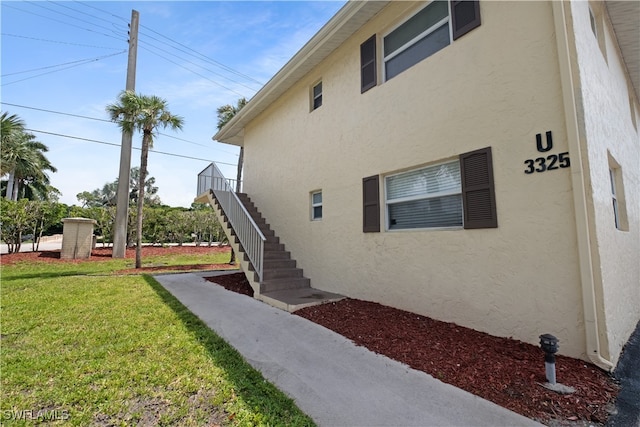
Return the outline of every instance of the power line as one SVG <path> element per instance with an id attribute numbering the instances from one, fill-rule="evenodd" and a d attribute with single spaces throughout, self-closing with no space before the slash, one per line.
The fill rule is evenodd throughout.
<path id="1" fill-rule="evenodd" d="M 33 132 L 47 134 L 67 138 L 102 144 L 111 146 L 120 147 L 121 145 L 119 144 L 96 140 L 80 137 L 39 130 L 27 128 L 23 129 L 29 132 Z M 213 160 L 199 158 L 171 153 L 164 152 L 151 149 L 149 151 L 154 153 L 159 154 L 176 157 L 208 162 L 214 162 Z M 215 162 L 217 164 L 222 164 L 231 166 L 235 166 L 237 165 L 229 163 L 221 162 Z M 141 150 L 141 148 L 135 147 L 131 147 L 136 150 Z"/>
<path id="2" fill-rule="evenodd" d="M 186 52 L 184 50 L 176 48 L 175 46 L 170 46 L 172 48 L 183 52 L 201 60 L 203 59 L 229 72 L 253 82 L 263 87 L 264 83 L 257 80 L 228 66 L 205 55 L 184 44 L 179 42 L 144 25 L 139 26 L 169 41 L 194 53 L 194 54 Z M 77 0 L 73 1 L 87 7 L 89 7 L 111 16 L 119 19 L 125 22 L 129 22 L 123 18 L 113 14 L 113 13 L 106 11 L 86 2 L 82 2 Z M 147 34 L 142 33 L 147 37 L 151 38 L 157 41 L 161 41 Z"/>
<path id="3" fill-rule="evenodd" d="M 42 41 L 52 43 L 80 46 L 81 47 L 87 47 L 103 49 L 120 50 L 120 48 L 100 46 L 82 44 L 69 42 L 52 40 L 25 36 L 6 33 L 0 33 L 4 37 L 11 37 L 22 38 L 31 40 Z"/>
<path id="4" fill-rule="evenodd" d="M 56 114 L 87 119 L 92 120 L 113 123 L 111 120 L 104 119 L 74 114 L 39 108 L 27 106 L 0 101 L 1 104 L 9 106 L 33 110 L 46 112 Z M 164 136 L 199 146 L 213 149 L 229 154 L 237 156 L 239 155 L 224 150 L 213 147 L 209 145 L 205 145 L 170 135 L 158 132 L 158 135 Z"/>
<path id="5" fill-rule="evenodd" d="M 255 79 L 232 68 L 210 58 L 205 55 L 200 53 L 189 47 L 171 39 L 170 38 L 159 33 L 146 26 L 141 26 L 144 28 L 167 39 L 174 43 L 184 47 L 189 50 L 196 53 L 197 56 L 182 49 L 172 46 L 172 48 L 189 55 L 200 60 L 204 60 L 225 70 L 240 77 L 242 77 L 255 83 L 261 86 L 265 84 Z M 163 41 L 144 33 L 140 33 L 143 35 L 157 41 L 161 42 Z"/>
<path id="6" fill-rule="evenodd" d="M 50 11 L 69 18 L 80 21 L 86 24 L 87 23 L 85 20 L 56 10 L 53 8 L 47 7 L 43 5 L 38 2 L 28 1 L 25 0 L 24 2 L 31 5 L 39 7 L 45 10 Z M 93 26 L 112 32 L 113 28 L 105 27 L 101 25 L 91 22 L 87 22 Z M 111 24 L 116 26 L 113 23 Z M 110 23 L 112 22 L 106 21 Z"/>
<path id="7" fill-rule="evenodd" d="M 119 16 L 115 15 L 112 13 L 101 9 L 96 7 L 93 5 L 76 0 L 72 0 L 75 2 L 87 7 L 94 9 L 111 16 L 119 19 L 127 23 L 129 22 L 129 21 Z"/>
<path id="8" fill-rule="evenodd" d="M 158 135 L 166 136 L 167 137 L 185 142 L 193 144 L 199 146 L 207 148 L 214 148 L 209 146 L 197 143 L 171 135 L 166 134 L 159 132 L 158 131 Z M 229 154 L 233 154 L 223 150 L 218 150 Z"/>
<path id="9" fill-rule="evenodd" d="M 13 5 L 7 3 L 9 2 L 3 2 L 3 7 L 9 8 L 37 16 L 57 22 L 77 28 L 83 30 L 87 31 L 106 36 L 107 37 L 113 38 L 120 41 L 124 41 L 127 39 L 117 37 L 113 35 L 109 34 L 102 33 L 91 29 L 85 28 L 63 21 L 53 18 L 49 16 L 43 15 L 16 7 Z"/>
<path id="10" fill-rule="evenodd" d="M 123 54 L 128 51 L 124 50 L 120 52 L 88 60 L 85 60 L 81 63 L 77 64 L 51 71 L 39 74 L 29 77 L 11 82 L 5 83 L 0 84 L 0 86 L 6 86 L 10 85 L 27 80 L 45 75 L 61 71 L 72 68 L 92 62 L 93 62 L 110 57 Z"/>
<path id="11" fill-rule="evenodd" d="M 171 45 L 168 46 L 200 60 L 204 60 L 213 64 L 233 74 L 237 75 L 261 85 L 263 84 L 255 79 L 232 68 L 210 58 L 181 43 L 161 34 L 151 28 L 145 27 L 150 31 L 161 36 L 175 44 L 182 46 L 192 52 L 196 52 L 197 56 Z M 247 96 L 203 75 L 149 49 L 145 49 L 149 52 L 165 60 L 181 67 L 221 87 L 242 97 Z M 122 40 L 112 35 L 102 33 L 70 23 L 22 9 L 7 5 L 8 7 L 68 25 L 80 29 L 101 34 L 105 36 Z M 230 78 L 222 75 L 193 62 L 180 58 L 185 61 L 202 68 L 209 72 L 231 81 L 242 86 L 255 93 L 257 89 L 252 88 Z M 82 19 L 52 9 L 33 2 L 28 1 L 24 3 L 29 4 L 84 22 Z M 77 1 L 78 3 L 127 22 L 122 18 L 94 6 Z M 145 42 L 154 48 L 162 51 L 174 56 L 176 56 L 152 44 Z M 92 24 L 99 28 L 113 31 L 112 29 L 96 24 Z M 66 6 L 62 6 L 67 8 L 84 14 L 84 12 Z M 13 84 L 25 80 L 23 79 L 3 85 Z M 144 36 L 159 41 L 158 39 L 148 35 Z M 96 17 L 110 23 L 115 26 L 115 23 Z M 54 2 L 49 3 L 60 6 Z M 90 17 L 95 15 L 88 14 Z M 33 76 L 29 78 L 39 77 Z"/>
<path id="12" fill-rule="evenodd" d="M 15 104 L 5 102 L 1 102 L 2 104 L 10 106 L 34 110 L 46 112 L 63 115 L 82 118 L 99 121 L 107 122 L 111 123 L 110 120 L 91 117 L 86 116 L 60 112 L 56 111 L 39 108 L 26 106 Z"/>
<path id="13" fill-rule="evenodd" d="M 106 22 L 113 25 L 117 25 L 115 23 L 106 19 L 75 9 L 61 3 L 59 3 L 49 0 L 47 0 L 48 2 L 60 7 L 64 7 L 65 8 L 84 15 Z"/>
<path id="14" fill-rule="evenodd" d="M 144 41 L 140 40 L 141 42 L 150 46 L 160 51 L 168 54 L 173 56 L 178 59 L 180 59 L 190 64 L 192 64 L 205 70 L 215 75 L 219 76 L 232 82 L 240 85 L 250 90 L 255 93 L 257 89 L 252 88 L 238 81 L 219 73 L 209 69 L 201 65 L 172 53 L 153 44 L 148 42 L 149 41 Z M 156 38 L 151 37 L 153 39 L 157 41 L 162 42 Z M 149 36 L 142 33 L 143 36 L 150 37 Z M 193 55 L 186 53 L 189 55 L 193 56 Z"/>
<path id="15" fill-rule="evenodd" d="M 66 65 L 79 63 L 90 62 L 104 58 L 105 57 L 98 57 L 96 58 L 91 58 L 73 61 L 65 63 L 54 65 L 41 67 L 39 68 L 10 73 L 2 74 L 1 77 L 11 76 L 12 75 L 28 73 L 42 70 L 47 69 L 59 67 Z M 119 53 L 127 52 L 125 50 Z M 113 54 L 114 56 L 118 54 Z"/>
<path id="16" fill-rule="evenodd" d="M 142 46 L 139 46 L 143 49 L 167 61 L 172 63 L 193 73 L 217 85 L 221 87 L 242 97 L 245 97 L 245 95 L 234 90 L 203 75 L 189 68 L 184 66 L 181 64 L 170 59 Z"/>

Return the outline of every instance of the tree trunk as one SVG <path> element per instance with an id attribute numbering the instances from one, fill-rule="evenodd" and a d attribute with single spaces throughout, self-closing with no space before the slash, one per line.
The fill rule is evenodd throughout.
<path id="1" fill-rule="evenodd" d="M 243 163 L 243 151 L 244 151 L 243 147 L 240 147 L 239 157 L 238 162 L 237 168 L 236 189 L 236 193 L 241 193 L 241 183 Z M 231 252 L 229 264 L 234 266 L 236 259 L 235 253 L 232 247 Z"/>
<path id="2" fill-rule="evenodd" d="M 242 176 L 243 160 L 243 147 L 240 147 L 239 157 L 238 161 L 237 170 L 236 189 L 236 193 L 239 193 L 241 190 L 241 180 Z"/>
<path id="3" fill-rule="evenodd" d="M 18 199 L 20 183 L 21 183 L 19 179 L 16 178 L 15 174 L 11 174 L 9 177 L 8 186 L 10 181 L 12 189 L 11 193 L 8 192 L 6 193 L 11 195 L 8 199 L 13 201 L 17 201 Z"/>
<path id="4" fill-rule="evenodd" d="M 13 170 L 9 173 L 7 184 L 6 192 L 5 196 L 7 200 L 13 200 L 14 182 L 15 178 L 15 174 Z"/>
<path id="5" fill-rule="evenodd" d="M 141 153 L 141 157 L 139 179 L 138 189 L 137 212 L 136 241 L 136 259 L 135 268 L 141 268 L 142 236 L 143 215 L 144 193 L 144 184 L 147 173 L 147 161 L 149 149 L 149 140 L 151 136 L 150 131 L 145 129 L 144 132 Z"/>

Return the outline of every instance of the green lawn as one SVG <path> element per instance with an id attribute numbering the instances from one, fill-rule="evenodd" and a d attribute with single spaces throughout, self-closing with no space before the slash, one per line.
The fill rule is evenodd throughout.
<path id="1" fill-rule="evenodd" d="M 58 419 L 53 424 L 88 425 L 269 425 L 304 426 L 314 424 L 288 398 L 248 365 L 237 352 L 204 325 L 151 277 L 146 275 L 111 275 L 111 272 L 132 267 L 132 259 L 77 263 L 33 263 L 1 266 L 0 419 L 3 425 L 33 425 L 44 419 Z M 210 257 L 194 256 L 190 263 L 216 263 Z M 222 254 L 222 262 L 228 261 L 228 254 Z M 155 263 L 150 257 L 144 263 Z"/>

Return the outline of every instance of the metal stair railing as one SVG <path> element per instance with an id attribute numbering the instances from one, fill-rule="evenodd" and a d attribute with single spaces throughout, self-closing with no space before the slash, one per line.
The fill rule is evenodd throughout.
<path id="1" fill-rule="evenodd" d="M 264 246 L 266 239 L 263 234 L 238 197 L 232 185 L 236 181 L 226 179 L 215 164 L 213 162 L 198 175 L 198 195 L 211 191 L 220 204 L 243 248 L 262 283 L 263 274 Z"/>

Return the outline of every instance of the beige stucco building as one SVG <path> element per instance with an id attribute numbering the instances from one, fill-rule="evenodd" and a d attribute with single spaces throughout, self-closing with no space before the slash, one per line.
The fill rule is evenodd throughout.
<path id="1" fill-rule="evenodd" d="M 348 2 L 214 138 L 244 148 L 243 188 L 314 288 L 381 303 L 493 334 L 536 344 L 541 333 L 552 333 L 560 339 L 560 353 L 591 361 L 605 369 L 612 369 L 640 317 L 640 81 L 639 47 L 639 2 L 560 1 L 484 2 Z M 260 295 L 266 271 L 264 278 L 249 274 Z"/>

